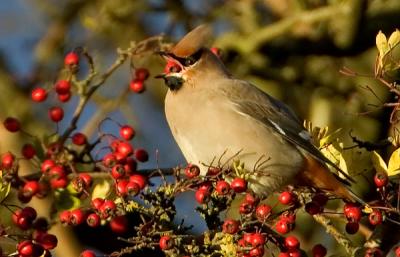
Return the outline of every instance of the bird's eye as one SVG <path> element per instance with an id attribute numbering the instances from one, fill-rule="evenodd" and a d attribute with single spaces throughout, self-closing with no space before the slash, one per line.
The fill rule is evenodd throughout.
<path id="1" fill-rule="evenodd" d="M 191 57 L 187 57 L 189 58 L 186 58 L 184 62 L 184 66 L 189 66 L 195 63 L 195 60 Z"/>

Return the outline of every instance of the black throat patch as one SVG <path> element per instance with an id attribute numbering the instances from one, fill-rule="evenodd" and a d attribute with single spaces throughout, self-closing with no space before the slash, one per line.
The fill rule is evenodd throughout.
<path id="1" fill-rule="evenodd" d="M 171 91 L 175 91 L 179 90 L 182 86 L 184 82 L 184 81 L 181 77 L 171 76 L 167 76 L 163 78 L 166 85 Z"/>

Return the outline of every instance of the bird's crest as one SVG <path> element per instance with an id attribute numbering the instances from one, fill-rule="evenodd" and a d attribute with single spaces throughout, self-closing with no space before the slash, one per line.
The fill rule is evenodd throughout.
<path id="1" fill-rule="evenodd" d="M 204 24 L 197 27 L 184 36 L 171 50 L 170 52 L 173 54 L 178 57 L 186 57 L 190 56 L 196 52 L 201 48 L 205 46 L 210 39 L 212 34 L 212 30 L 211 26 Z"/>

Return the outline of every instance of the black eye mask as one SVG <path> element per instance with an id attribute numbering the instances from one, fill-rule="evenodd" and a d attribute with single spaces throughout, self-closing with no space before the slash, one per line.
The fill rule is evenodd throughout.
<path id="1" fill-rule="evenodd" d="M 180 64 L 186 67 L 188 67 L 194 64 L 200 59 L 203 52 L 203 49 L 199 49 L 199 50 L 190 56 L 184 58 L 175 56 L 176 55 L 170 54 L 170 55 L 173 59 L 177 60 Z"/>

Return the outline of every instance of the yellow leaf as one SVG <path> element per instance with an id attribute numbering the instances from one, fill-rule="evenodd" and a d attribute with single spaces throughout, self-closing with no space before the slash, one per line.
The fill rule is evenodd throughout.
<path id="1" fill-rule="evenodd" d="M 365 213 L 369 214 L 373 212 L 373 209 L 368 205 L 364 206 L 364 207 L 362 211 Z"/>
<path id="2" fill-rule="evenodd" d="M 107 197 L 110 192 L 111 188 L 111 187 L 110 183 L 106 180 L 102 180 L 100 183 L 96 184 L 96 185 L 93 190 L 92 195 L 92 199 L 98 198 L 102 198 L 103 199 Z"/>
<path id="3" fill-rule="evenodd" d="M 380 172 L 387 173 L 387 166 L 386 164 L 380 155 L 375 151 L 373 151 L 371 158 L 373 167 L 374 167 L 377 172 Z"/>
<path id="4" fill-rule="evenodd" d="M 382 58 L 389 50 L 388 42 L 386 36 L 381 32 L 383 31 L 379 31 L 376 37 L 376 45 L 379 52 L 380 57 Z"/>
<path id="5" fill-rule="evenodd" d="M 341 154 L 340 153 L 339 160 L 339 168 L 347 174 L 349 174 L 348 168 L 345 160 Z M 345 179 L 344 174 L 343 176 L 340 172 L 339 175 L 339 176 Z"/>
<path id="6" fill-rule="evenodd" d="M 393 176 L 399 174 L 400 174 L 400 148 L 397 148 L 392 154 L 389 160 L 388 164 L 388 168 L 387 170 L 388 176 Z"/>
<path id="7" fill-rule="evenodd" d="M 388 44 L 391 49 L 393 49 L 396 45 L 400 43 L 400 32 L 397 28 L 390 36 L 388 40 Z"/>

